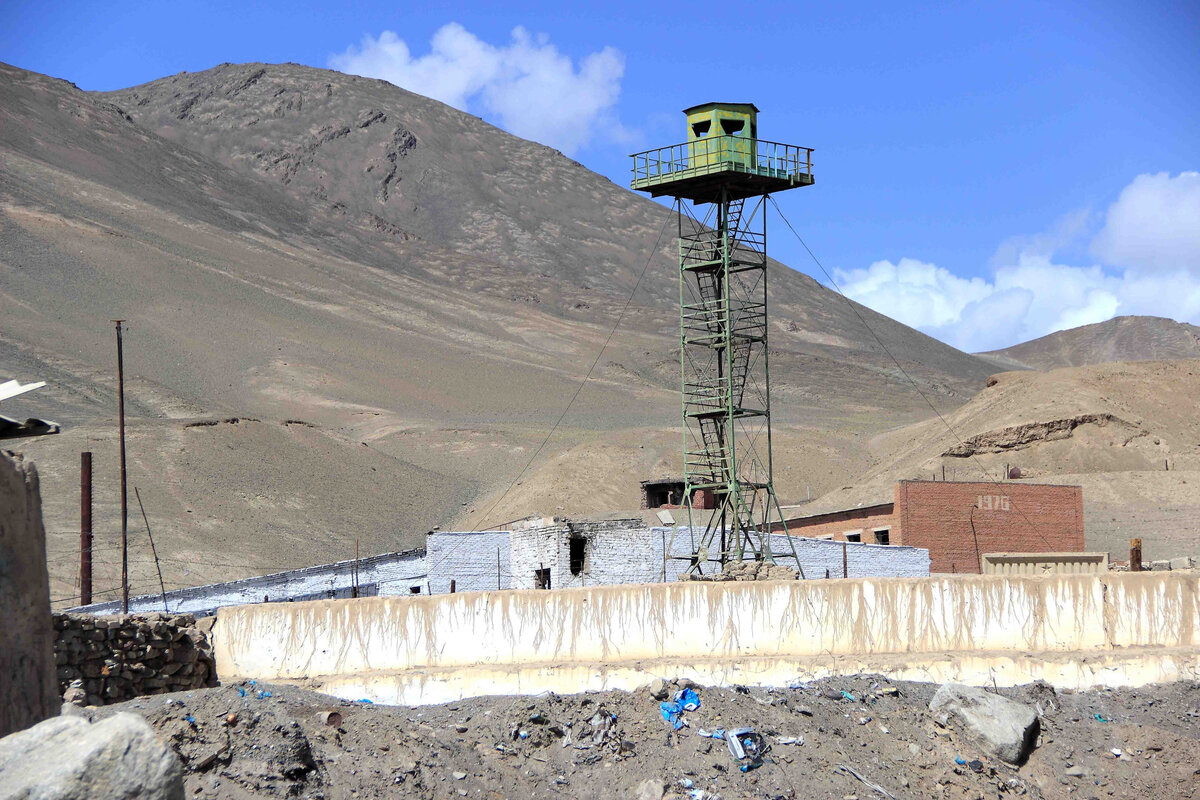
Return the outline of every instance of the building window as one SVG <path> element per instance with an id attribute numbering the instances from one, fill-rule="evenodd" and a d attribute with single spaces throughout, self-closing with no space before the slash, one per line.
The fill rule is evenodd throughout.
<path id="1" fill-rule="evenodd" d="M 721 125 L 723 134 L 728 136 L 735 135 L 740 135 L 744 129 L 745 124 L 745 120 L 721 119 Z"/>
<path id="2" fill-rule="evenodd" d="M 572 536 L 569 540 L 569 563 L 570 571 L 573 576 L 579 576 L 585 569 L 587 539 L 580 536 Z"/>
<path id="3" fill-rule="evenodd" d="M 877 544 L 884 545 L 890 544 L 890 528 L 882 528 L 874 530 L 875 539 Z"/>
<path id="4" fill-rule="evenodd" d="M 410 594 L 420 594 L 421 588 L 420 586 L 410 586 L 409 589 Z"/>
<path id="5" fill-rule="evenodd" d="M 855 531 L 849 531 L 844 534 L 846 542 L 860 543 L 862 539 L 862 530 L 857 530 Z"/>
<path id="6" fill-rule="evenodd" d="M 650 509 L 660 508 L 668 506 L 679 506 L 683 505 L 684 490 L 685 486 L 683 482 L 665 481 L 657 482 L 644 482 L 645 508 Z"/>
<path id="7" fill-rule="evenodd" d="M 549 590 L 551 586 L 550 568 L 534 569 L 534 576 L 535 588 Z"/>

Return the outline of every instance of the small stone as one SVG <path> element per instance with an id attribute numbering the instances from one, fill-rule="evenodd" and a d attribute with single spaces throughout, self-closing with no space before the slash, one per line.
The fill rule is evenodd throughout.
<path id="1" fill-rule="evenodd" d="M 456 780 L 461 780 L 466 779 L 467 773 L 460 771 L 452 771 L 452 777 Z"/>

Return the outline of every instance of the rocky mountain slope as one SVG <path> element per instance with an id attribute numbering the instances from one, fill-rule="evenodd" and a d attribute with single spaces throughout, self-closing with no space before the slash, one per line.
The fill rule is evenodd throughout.
<path id="1" fill-rule="evenodd" d="M 106 95 L 87 94 L 61 80 L 0 66 L 0 369 L 8 376 L 49 381 L 47 388 L 4 404 L 6 416 L 39 415 L 64 423 L 62 435 L 18 443 L 42 471 L 55 597 L 69 598 L 74 586 L 79 450 L 96 452 L 97 548 L 113 548 L 117 529 L 113 318 L 125 318 L 131 485 L 139 486 L 169 588 L 342 558 L 411 546 L 432 526 L 479 527 L 532 512 L 565 513 L 636 506 L 639 479 L 678 470 L 677 320 L 672 213 L 545 147 L 510 136 L 472 117 L 385 83 L 297 66 L 228 65 Z M 845 300 L 783 265 L 773 266 L 772 364 L 778 476 L 785 497 L 825 491 L 870 465 L 862 437 L 930 413 Z M 957 407 L 981 387 L 992 366 L 872 312 L 859 309 L 930 399 L 943 410 Z M 488 514 L 567 404 L 604 343 L 649 257 L 647 274 L 591 378 L 524 481 Z M 135 589 L 158 583 L 142 538 L 132 567 Z M 98 564 L 97 586 L 111 592 L 116 569 L 111 553 Z"/>
<path id="2" fill-rule="evenodd" d="M 1007 367 L 1025 367 L 1042 370 L 1123 361 L 1138 361 L 1200 358 L 1200 327 L 1164 318 L 1144 316 L 1121 316 L 1104 322 L 1061 331 L 1004 349 L 981 354 Z"/>
<path id="3" fill-rule="evenodd" d="M 1006 467 L 1018 467 L 1023 481 L 1083 485 L 1087 547 L 1122 557 L 1132 536 L 1143 538 L 1148 559 L 1200 554 L 1200 360 L 1117 363 L 1039 372 L 1029 371 L 1003 373 L 993 377 L 984 391 L 942 420 L 928 420 L 881 434 L 869 442 L 880 463 L 849 485 L 824 495 L 810 507 L 815 512 L 891 500 L 894 481 L 900 478 L 940 479 L 944 468 L 947 480 L 1004 480 Z"/>

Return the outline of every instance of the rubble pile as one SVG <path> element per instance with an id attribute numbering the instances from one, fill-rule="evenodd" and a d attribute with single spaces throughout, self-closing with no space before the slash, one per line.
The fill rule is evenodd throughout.
<path id="1" fill-rule="evenodd" d="M 159 694 L 216 685 L 215 666 L 207 634 L 197 626 L 194 616 L 187 614 L 161 614 L 98 616 L 85 614 L 55 614 L 53 621 L 55 632 L 55 658 L 60 694 L 75 705 L 102 705 L 149 694 Z"/>
<path id="2" fill-rule="evenodd" d="M 657 679 L 637 691 L 525 697 L 478 697 L 436 706 L 394 707 L 337 699 L 298 687 L 245 683 L 152 697 L 83 712 L 99 719 L 121 712 L 139 713 L 184 765 L 187 798 L 305 798 L 309 800 L 569 798 L 608 800 L 796 800 L 800 798 L 941 798 L 945 800 L 1195 796 L 1200 758 L 1200 683 L 1189 682 L 1132 689 L 1060 692 L 1045 684 L 982 690 L 895 681 L 876 675 L 834 677 L 777 688 L 699 686 L 685 679 Z"/>
<path id="3" fill-rule="evenodd" d="M 757 581 L 796 580 L 799 576 L 797 571 L 794 567 L 762 561 L 747 560 L 738 562 L 732 561 L 725 564 L 722 572 L 711 575 L 690 574 L 688 578 L 692 580 L 721 582 L 726 581 Z"/>

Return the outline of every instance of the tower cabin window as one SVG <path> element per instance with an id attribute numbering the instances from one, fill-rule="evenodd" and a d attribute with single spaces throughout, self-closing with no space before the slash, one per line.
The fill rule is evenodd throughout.
<path id="1" fill-rule="evenodd" d="M 693 133 L 696 138 L 703 138 L 707 136 L 710 130 L 711 124 L 711 120 L 704 120 L 692 123 L 692 129 Z"/>
<path id="2" fill-rule="evenodd" d="M 741 135 L 745 125 L 745 120 L 728 119 L 724 119 L 720 121 L 723 134 L 729 136 Z"/>

